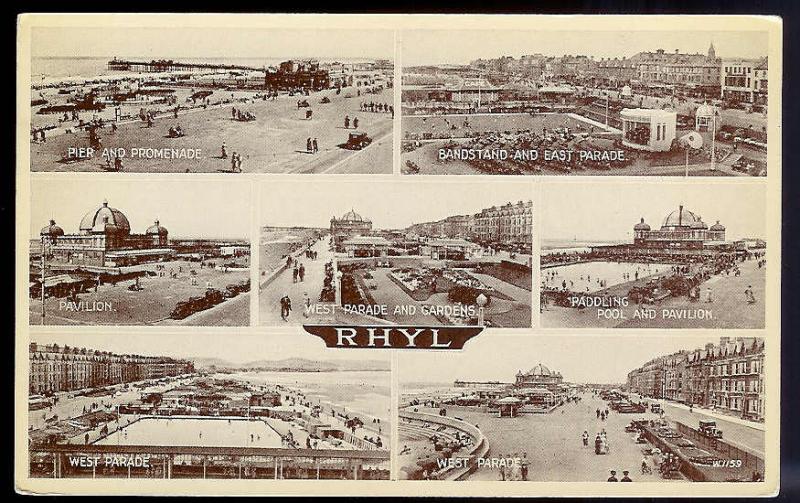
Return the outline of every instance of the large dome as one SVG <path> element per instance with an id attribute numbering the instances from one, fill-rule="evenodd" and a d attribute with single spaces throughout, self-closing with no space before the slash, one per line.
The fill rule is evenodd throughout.
<path id="1" fill-rule="evenodd" d="M 529 371 L 527 375 L 542 376 L 548 376 L 554 373 L 548 368 L 540 363 L 535 366 Z"/>
<path id="2" fill-rule="evenodd" d="M 344 214 L 340 220 L 344 221 L 359 222 L 365 221 L 365 220 L 362 216 L 358 214 L 352 209 L 350 211 Z"/>
<path id="3" fill-rule="evenodd" d="M 692 227 L 702 223 L 701 218 L 697 215 L 688 210 L 684 209 L 681 205 L 679 209 L 672 212 L 666 216 L 661 227 Z"/>
<path id="4" fill-rule="evenodd" d="M 108 202 L 104 201 L 102 205 L 96 210 L 88 212 L 82 219 L 79 227 L 80 231 L 101 232 L 106 230 L 108 225 L 116 227 L 120 232 L 130 233 L 130 225 L 126 216 L 120 211 L 114 208 L 108 206 Z"/>

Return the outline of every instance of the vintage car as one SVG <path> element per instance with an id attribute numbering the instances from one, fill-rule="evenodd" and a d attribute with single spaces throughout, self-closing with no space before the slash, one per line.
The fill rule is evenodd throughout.
<path id="1" fill-rule="evenodd" d="M 622 403 L 617 408 L 618 413 L 641 413 L 646 412 L 647 409 L 644 405 L 636 403 Z"/>
<path id="2" fill-rule="evenodd" d="M 698 431 L 704 436 L 708 438 L 722 438 L 723 434 L 722 430 L 718 429 L 715 421 L 701 420 L 699 423 Z"/>
<path id="3" fill-rule="evenodd" d="M 173 319 L 183 319 L 197 312 L 210 308 L 217 304 L 221 303 L 224 299 L 223 293 L 219 290 L 215 289 L 208 289 L 203 296 L 192 297 L 186 301 L 178 302 L 169 317 Z"/>
<path id="4" fill-rule="evenodd" d="M 372 140 L 365 132 L 357 131 L 352 131 L 349 135 L 345 148 L 353 150 L 360 150 L 371 144 Z"/>

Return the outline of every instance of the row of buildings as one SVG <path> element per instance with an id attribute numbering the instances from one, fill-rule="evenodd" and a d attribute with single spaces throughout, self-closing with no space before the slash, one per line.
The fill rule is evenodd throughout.
<path id="1" fill-rule="evenodd" d="M 29 363 L 30 369 L 29 394 L 50 394 L 58 392 L 71 391 L 188 374 L 194 373 L 194 363 L 187 360 L 178 360 L 168 357 L 133 355 L 121 355 L 99 350 L 56 345 L 41 345 L 34 342 L 29 345 Z"/>
<path id="2" fill-rule="evenodd" d="M 510 244 L 530 244 L 532 240 L 533 217 L 532 200 L 527 201 L 509 202 L 502 205 L 485 208 L 474 214 L 451 216 L 440 220 L 415 224 L 406 229 L 407 233 L 423 236 L 433 236 L 451 238 L 463 238 L 487 243 Z"/>
<path id="3" fill-rule="evenodd" d="M 764 339 L 737 337 L 738 338 L 721 337 L 719 344 L 708 343 L 703 349 L 682 350 L 672 354 L 657 357 L 628 373 L 627 386 L 630 392 L 657 399 L 664 399 L 707 408 L 755 421 L 764 421 Z"/>
<path id="4" fill-rule="evenodd" d="M 391 87 L 393 82 L 393 64 L 387 60 L 379 60 L 372 62 L 348 63 L 337 62 L 323 63 L 313 60 L 302 61 L 290 60 L 281 63 L 276 67 L 270 67 L 264 73 L 264 84 L 267 89 L 288 90 L 301 88 L 305 89 L 318 90 L 330 88 L 355 87 Z"/>
<path id="5" fill-rule="evenodd" d="M 630 57 L 604 58 L 598 59 L 583 55 L 546 56 L 541 54 L 523 55 L 518 59 L 508 56 L 492 59 L 480 59 L 470 62 L 469 69 L 484 75 L 502 76 L 512 74 L 518 77 L 546 81 L 560 79 L 621 87 L 626 84 L 634 84 L 656 86 L 676 86 L 689 91 L 704 91 L 734 101 L 766 105 L 768 86 L 768 58 L 718 58 L 712 42 L 706 54 L 694 53 L 668 52 L 663 49 L 639 52 Z"/>
<path id="6" fill-rule="evenodd" d="M 393 63 L 386 59 L 357 62 L 321 62 L 317 60 L 287 60 L 273 66 L 260 67 L 211 63 L 185 63 L 169 60 L 158 60 L 137 62 L 114 58 L 107 63 L 109 70 L 151 73 L 178 72 L 184 74 L 177 82 L 182 80 L 191 85 L 213 84 L 219 86 L 232 86 L 244 88 L 261 88 L 273 90 L 291 90 L 302 89 L 317 90 L 349 86 L 360 87 L 391 87 L 393 80 Z M 189 76 L 190 73 L 203 73 L 203 76 Z"/>
<path id="7" fill-rule="evenodd" d="M 374 231 L 371 220 L 351 210 L 339 218 L 332 216 L 329 228 L 335 250 L 339 252 L 347 251 L 349 256 L 366 256 L 360 252 L 369 251 L 368 255 L 385 256 L 392 241 L 421 244 L 425 255 L 429 254 L 434 258 L 448 258 L 451 251 L 460 256 L 469 256 L 479 248 L 474 243 L 479 243 L 496 246 L 505 245 L 528 247 L 532 244 L 532 201 L 528 200 L 485 208 L 474 214 L 450 216 L 440 220 L 414 224 L 400 231 Z"/>

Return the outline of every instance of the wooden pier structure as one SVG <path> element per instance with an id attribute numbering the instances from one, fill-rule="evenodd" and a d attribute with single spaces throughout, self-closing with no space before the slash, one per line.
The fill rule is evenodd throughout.
<path id="1" fill-rule="evenodd" d="M 114 58 L 107 63 L 108 69 L 114 71 L 125 71 L 145 73 L 184 72 L 223 71 L 264 71 L 266 68 L 259 68 L 251 66 L 207 63 L 185 63 L 169 60 L 134 61 Z"/>

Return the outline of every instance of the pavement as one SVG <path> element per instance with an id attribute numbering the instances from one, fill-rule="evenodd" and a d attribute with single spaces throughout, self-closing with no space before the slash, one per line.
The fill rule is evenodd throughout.
<path id="1" fill-rule="evenodd" d="M 251 100 L 184 112 L 176 118 L 171 115 L 157 118 L 152 129 L 139 121 L 120 123 L 116 132 L 104 129 L 101 134 L 103 148 L 123 148 L 129 153 L 124 160 L 124 172 L 181 172 L 232 173 L 230 155 L 235 151 L 242 156 L 242 171 L 246 173 L 352 173 L 372 174 L 392 172 L 392 119 L 389 113 L 363 112 L 359 110 L 361 102 L 393 103 L 393 89 L 385 89 L 376 94 L 363 94 L 357 97 L 355 88 L 345 88 L 339 96 L 333 90 L 325 90 L 303 97 L 282 95 L 276 100 Z M 47 143 L 31 143 L 31 171 L 105 171 L 105 159 L 97 157 L 69 164 L 59 162 L 69 147 L 89 147 L 88 133 L 82 131 L 72 134 L 65 134 L 48 137 Z M 199 159 L 134 158 L 129 154 L 136 148 L 173 149 L 200 149 Z M 367 133 L 374 141 L 361 151 L 341 148 L 354 128 L 345 129 L 343 121 L 345 116 L 359 119 L 358 130 Z M 232 107 L 255 114 L 257 120 L 246 122 L 232 120 Z M 306 141 L 308 137 L 318 138 L 319 153 L 313 154 L 306 152 Z M 169 128 L 178 125 L 187 133 L 180 138 L 167 138 Z M 311 107 L 297 109 L 297 99 L 306 99 Z M 228 159 L 220 158 L 223 141 L 227 146 Z M 313 110 L 313 119 L 305 119 L 306 110 Z M 331 103 L 321 104 L 320 100 L 327 96 Z"/>
<path id="2" fill-rule="evenodd" d="M 261 288 L 259 296 L 259 324 L 272 326 L 288 324 L 302 324 L 317 323 L 327 321 L 324 316 L 312 314 L 306 317 L 304 313 L 303 299 L 306 292 L 313 305 L 318 303 L 325 276 L 325 264 L 333 258 L 333 253 L 329 248 L 329 240 L 327 236 L 312 245 L 312 250 L 317 251 L 318 255 L 316 260 L 307 259 L 302 252 L 297 260 L 305 266 L 304 281 L 293 282 L 293 270 L 288 268 L 279 273 L 268 285 Z M 288 295 L 292 302 L 292 309 L 287 322 L 280 317 L 280 300 L 284 295 Z"/>

